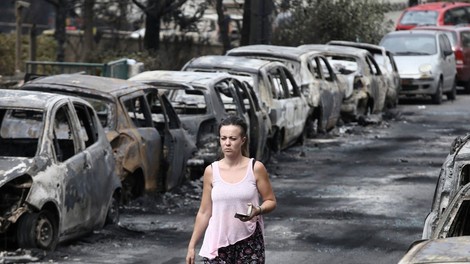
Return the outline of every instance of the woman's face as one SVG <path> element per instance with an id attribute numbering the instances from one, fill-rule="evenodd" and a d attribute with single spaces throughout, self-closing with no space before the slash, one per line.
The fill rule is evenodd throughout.
<path id="1" fill-rule="evenodd" d="M 220 143 L 222 151 L 225 156 L 236 155 L 241 154 L 242 147 L 246 140 L 246 138 L 241 136 L 242 132 L 242 128 L 238 126 L 232 125 L 229 125 L 220 127 Z"/>

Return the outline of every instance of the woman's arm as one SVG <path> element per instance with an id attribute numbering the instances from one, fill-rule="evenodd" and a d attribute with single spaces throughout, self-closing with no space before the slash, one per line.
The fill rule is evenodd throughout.
<path id="1" fill-rule="evenodd" d="M 186 264 L 195 264 L 195 249 L 198 242 L 207 228 L 212 212 L 212 202 L 211 198 L 212 182 L 212 168 L 210 165 L 205 168 L 203 179 L 203 190 L 200 207 L 196 216 L 193 232 L 188 246 L 188 250 L 186 258 Z"/>
<path id="2" fill-rule="evenodd" d="M 262 199 L 262 202 L 259 207 L 256 208 L 256 213 L 257 215 L 261 214 L 265 214 L 271 212 L 276 208 L 277 204 L 276 200 L 271 184 L 267 170 L 262 162 L 256 161 L 254 167 L 254 174 L 256 181 L 257 187 Z"/>

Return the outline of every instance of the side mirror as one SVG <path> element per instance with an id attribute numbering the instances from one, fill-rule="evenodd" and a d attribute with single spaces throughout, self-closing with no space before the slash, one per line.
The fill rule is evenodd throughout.
<path id="1" fill-rule="evenodd" d="M 444 50 L 443 53 L 445 57 L 449 56 L 453 54 L 453 51 L 451 50 Z"/>

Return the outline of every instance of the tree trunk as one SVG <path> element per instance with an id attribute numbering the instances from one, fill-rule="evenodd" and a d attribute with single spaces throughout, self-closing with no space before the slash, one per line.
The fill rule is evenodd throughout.
<path id="1" fill-rule="evenodd" d="M 216 7 L 217 12 L 218 16 L 219 36 L 217 36 L 221 39 L 223 46 L 223 54 L 224 54 L 229 50 L 231 49 L 231 44 L 229 34 L 230 34 L 229 30 L 231 21 L 230 20 L 230 16 L 226 14 L 223 5 L 223 0 L 217 0 Z"/>
<path id="2" fill-rule="evenodd" d="M 64 62 L 65 56 L 65 49 L 64 47 L 66 39 L 66 16 L 68 9 L 68 1 L 66 0 L 58 0 L 56 4 L 55 5 L 56 10 L 55 25 L 55 31 L 54 35 L 57 42 L 56 60 L 59 62 Z"/>
<path id="3" fill-rule="evenodd" d="M 145 49 L 153 52 L 159 50 L 159 42 L 161 18 L 161 1 L 155 0 L 148 0 L 146 11 L 145 27 L 144 44 Z"/>
<path id="4" fill-rule="evenodd" d="M 242 24 L 241 37 L 240 44 L 241 46 L 245 46 L 250 44 L 250 40 L 251 20 L 251 0 L 246 0 L 244 1 L 243 10 L 243 20 Z"/>
<path id="5" fill-rule="evenodd" d="M 84 37 L 82 57 L 81 60 L 85 62 L 89 62 L 92 60 L 93 56 L 94 45 L 93 32 L 94 23 L 93 18 L 93 9 L 95 2 L 95 0 L 85 0 L 83 13 L 84 15 Z"/>

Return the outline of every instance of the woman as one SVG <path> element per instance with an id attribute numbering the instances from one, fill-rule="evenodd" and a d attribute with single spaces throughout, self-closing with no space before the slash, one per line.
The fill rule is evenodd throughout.
<path id="1" fill-rule="evenodd" d="M 203 190 L 200 207 L 196 217 L 193 233 L 189 243 L 186 259 L 187 264 L 195 264 L 195 248 L 204 231 L 204 239 L 199 255 L 203 257 L 204 263 L 265 263 L 265 254 L 263 232 L 264 227 L 262 215 L 273 211 L 276 206 L 276 201 L 266 168 L 261 162 L 248 158 L 248 150 L 247 125 L 242 118 L 231 116 L 222 121 L 219 127 L 220 142 L 223 158 L 206 167 L 203 177 Z M 246 217 L 235 218 L 235 213 L 246 213 L 249 206 L 253 207 Z"/>

